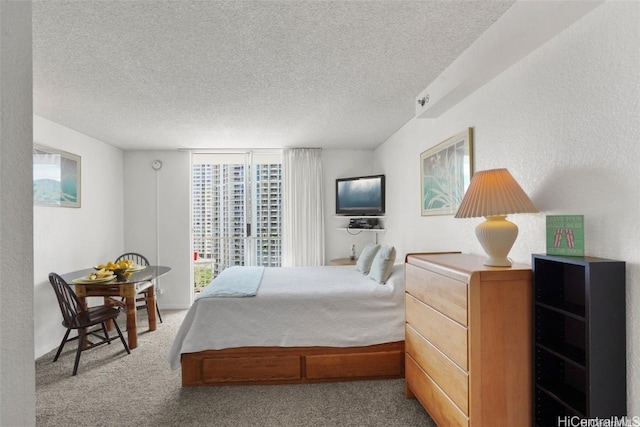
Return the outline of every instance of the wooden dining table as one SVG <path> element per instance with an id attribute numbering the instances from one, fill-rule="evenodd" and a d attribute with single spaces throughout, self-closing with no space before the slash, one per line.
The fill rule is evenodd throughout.
<path id="1" fill-rule="evenodd" d="M 148 266 L 142 270 L 133 272 L 127 279 L 117 279 L 103 283 L 79 283 L 74 279 L 81 279 L 96 271 L 93 267 L 60 275 L 66 282 L 75 286 L 75 292 L 82 304 L 87 306 L 86 297 L 103 297 L 106 305 L 118 305 L 121 301 L 116 301 L 112 297 L 123 297 L 126 316 L 126 326 L 129 349 L 135 349 L 138 345 L 138 339 L 136 295 L 145 290 L 148 296 L 147 307 L 149 327 L 149 331 L 156 331 L 156 304 L 155 287 L 152 281 L 168 273 L 172 268 L 164 266 Z"/>

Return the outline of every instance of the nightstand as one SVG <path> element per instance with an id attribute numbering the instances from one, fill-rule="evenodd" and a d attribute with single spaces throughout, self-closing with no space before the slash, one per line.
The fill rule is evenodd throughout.
<path id="1" fill-rule="evenodd" d="M 357 261 L 357 259 L 343 258 L 339 258 L 335 259 L 331 259 L 329 262 L 329 265 L 356 265 Z"/>

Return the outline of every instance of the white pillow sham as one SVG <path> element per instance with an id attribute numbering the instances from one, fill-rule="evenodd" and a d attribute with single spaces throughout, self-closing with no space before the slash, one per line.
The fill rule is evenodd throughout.
<path id="1" fill-rule="evenodd" d="M 372 262 L 368 276 L 371 279 L 383 284 L 388 280 L 392 272 L 396 256 L 396 251 L 394 246 L 386 246 L 380 248 L 377 252 Z"/>
<path id="2" fill-rule="evenodd" d="M 380 245 L 378 244 L 369 243 L 362 251 L 356 265 L 356 269 L 362 273 L 366 275 L 369 273 L 373 260 L 380 248 Z"/>

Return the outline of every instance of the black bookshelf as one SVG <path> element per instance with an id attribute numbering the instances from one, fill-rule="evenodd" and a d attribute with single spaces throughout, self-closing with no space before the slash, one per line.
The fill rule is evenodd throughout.
<path id="1" fill-rule="evenodd" d="M 626 415 L 626 332 L 625 309 L 625 262 L 591 257 L 571 257 L 534 254 L 532 258 L 533 285 L 534 353 L 534 391 L 534 423 L 539 426 L 557 425 L 558 417 L 573 416 L 584 418 L 604 418 Z"/>

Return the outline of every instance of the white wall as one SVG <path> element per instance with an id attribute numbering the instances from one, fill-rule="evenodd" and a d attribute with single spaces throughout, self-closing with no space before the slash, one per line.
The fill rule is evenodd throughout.
<path id="1" fill-rule="evenodd" d="M 33 305 L 35 312 L 35 356 L 39 357 L 57 346 L 66 330 L 61 326 L 62 317 L 54 293 L 48 280 L 48 273 L 53 272 L 62 274 L 88 267 L 107 260 L 114 260 L 123 250 L 124 233 L 123 198 L 123 155 L 120 149 L 40 117 L 34 115 L 34 143 L 81 155 L 81 208 L 33 206 L 33 233 L 34 292 Z"/>
<path id="2" fill-rule="evenodd" d="M 170 266 L 172 270 L 165 276 L 158 279 L 158 304 L 160 309 L 179 308 L 188 308 L 192 301 L 193 286 L 190 203 L 191 186 L 190 181 L 190 156 L 188 152 L 170 151 L 126 151 L 124 157 L 124 215 L 126 219 L 124 227 L 124 245 L 126 251 L 136 251 L 145 255 L 154 264 Z M 159 160 L 164 164 L 158 172 L 150 166 L 154 160 Z"/>
<path id="3" fill-rule="evenodd" d="M 451 250 L 482 254 L 482 250 L 474 235 L 474 227 L 483 219 L 455 219 L 451 216 L 420 217 L 419 154 L 466 127 L 474 127 L 475 171 L 506 166 L 540 209 L 540 214 L 514 215 L 510 217 L 520 228 L 520 234 L 510 255 L 517 262 L 530 263 L 530 253 L 545 253 L 545 214 L 585 214 L 585 251 L 590 255 L 627 261 L 627 360 L 628 414 L 640 416 L 640 319 L 636 313 L 640 311 L 640 248 L 639 242 L 640 192 L 637 187 L 640 180 L 640 113 L 639 109 L 640 91 L 640 2 L 611 2 L 606 3 L 448 111 L 437 119 L 413 119 L 375 151 L 375 157 L 387 176 L 387 215 L 388 231 L 382 236 L 383 242 L 397 246 L 400 256 L 412 251 Z"/>
<path id="4" fill-rule="evenodd" d="M 158 303 L 161 308 L 188 308 L 191 302 L 190 224 L 189 203 L 189 153 L 162 151 L 130 151 L 123 153 L 120 149 L 40 117 L 34 115 L 34 141 L 39 144 L 80 155 L 82 164 L 81 209 L 34 206 L 33 232 L 34 259 L 35 358 L 39 357 L 57 347 L 66 330 L 60 325 L 61 317 L 55 297 L 47 278 L 50 272 L 66 273 L 113 259 L 125 251 L 137 251 L 147 256 L 152 264 L 169 265 L 173 271 L 158 280 L 159 290 Z M 163 168 L 157 172 L 151 168 L 151 162 L 156 159 L 163 160 Z"/>
<path id="5" fill-rule="evenodd" d="M 0 111 L 0 229 L 0 385 L 0 426 L 35 426 L 35 369 L 31 358 L 33 353 L 33 289 L 30 285 L 33 276 L 32 265 L 32 168 L 32 99 L 29 95 L 32 91 L 31 4 L 27 2 L 1 2 L 0 3 Z"/>

